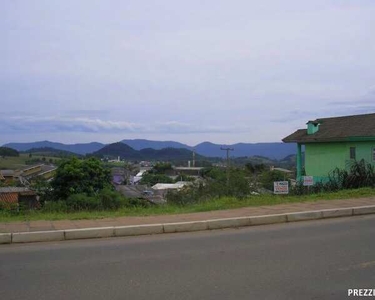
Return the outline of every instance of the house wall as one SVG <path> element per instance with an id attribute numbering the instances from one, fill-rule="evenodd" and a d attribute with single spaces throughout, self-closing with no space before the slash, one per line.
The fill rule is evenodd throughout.
<path id="1" fill-rule="evenodd" d="M 363 142 L 348 142 L 326 143 L 313 143 L 305 145 L 305 167 L 306 175 L 314 176 L 314 181 L 319 181 L 327 179 L 329 173 L 336 168 L 345 169 L 349 169 L 352 161 L 350 158 L 350 147 L 356 147 L 356 161 L 363 159 L 368 163 L 375 165 L 372 155 L 372 152 L 375 147 L 375 141 L 365 141 Z"/>

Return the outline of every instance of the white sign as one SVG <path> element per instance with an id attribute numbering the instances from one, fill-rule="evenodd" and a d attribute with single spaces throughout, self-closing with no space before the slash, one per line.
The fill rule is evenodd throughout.
<path id="1" fill-rule="evenodd" d="M 313 180 L 313 176 L 303 176 L 303 186 L 312 186 L 314 184 Z"/>
<path id="2" fill-rule="evenodd" d="M 278 182 L 274 182 L 274 194 L 288 194 L 289 192 L 289 190 L 288 181 L 276 181 Z"/>

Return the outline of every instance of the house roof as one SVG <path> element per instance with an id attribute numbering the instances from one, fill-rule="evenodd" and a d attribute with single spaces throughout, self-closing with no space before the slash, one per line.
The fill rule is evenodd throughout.
<path id="1" fill-rule="evenodd" d="M 3 194 L 0 194 L 0 202 L 5 203 L 18 203 L 18 193 L 7 193 Z"/>
<path id="2" fill-rule="evenodd" d="M 0 194 L 7 193 L 14 193 L 29 192 L 30 190 L 29 188 L 25 187 L 0 187 Z"/>
<path id="3" fill-rule="evenodd" d="M 312 134 L 307 134 L 307 129 L 300 129 L 283 139 L 283 142 L 290 143 L 303 143 L 326 142 L 352 141 L 361 140 L 375 140 L 375 113 L 369 114 L 347 116 L 326 118 L 316 119 L 308 123 L 319 124 L 319 130 Z"/>
<path id="4" fill-rule="evenodd" d="M 0 172 L 2 175 L 3 176 L 8 176 L 6 177 L 11 176 L 15 176 L 17 172 L 14 170 L 0 170 Z"/>
<path id="5" fill-rule="evenodd" d="M 158 183 L 153 186 L 152 185 L 152 189 L 157 190 L 176 189 L 180 189 L 186 185 L 190 183 L 188 182 L 178 181 L 180 182 L 172 183 L 174 184 L 164 183 Z"/>

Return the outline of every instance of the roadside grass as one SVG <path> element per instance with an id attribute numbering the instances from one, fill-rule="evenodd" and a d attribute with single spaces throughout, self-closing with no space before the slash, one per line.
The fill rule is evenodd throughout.
<path id="1" fill-rule="evenodd" d="M 0 222 L 34 221 L 35 220 L 71 220 L 111 218 L 129 216 L 148 216 L 190 213 L 239 208 L 244 207 L 263 206 L 272 205 L 293 203 L 312 202 L 320 200 L 331 200 L 357 198 L 370 197 L 375 196 L 375 189 L 371 188 L 360 188 L 362 189 L 344 190 L 338 192 L 326 193 L 299 196 L 285 195 L 253 195 L 242 199 L 230 197 L 215 198 L 207 201 L 184 206 L 180 206 L 168 204 L 158 206 L 144 207 L 121 208 L 115 211 L 81 211 L 68 213 L 66 212 L 47 212 L 42 210 L 36 211 L 30 211 L 18 214 L 0 211 Z"/>

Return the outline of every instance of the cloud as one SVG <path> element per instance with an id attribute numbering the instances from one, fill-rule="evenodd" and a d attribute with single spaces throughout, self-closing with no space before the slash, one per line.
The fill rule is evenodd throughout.
<path id="1" fill-rule="evenodd" d="M 247 128 L 231 127 L 202 126 L 201 124 L 192 124 L 175 121 L 171 121 L 151 123 L 138 123 L 123 121 L 102 120 L 98 118 L 78 117 L 68 117 L 54 116 L 44 117 L 29 115 L 27 116 L 16 116 L 6 117 L 0 120 L 0 132 L 8 133 L 11 132 L 17 133 L 24 132 L 58 132 L 105 133 L 156 133 L 179 134 L 204 133 L 217 133 L 240 132 L 248 129 Z"/>

